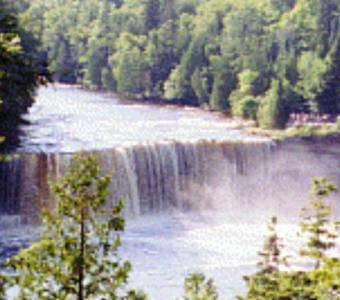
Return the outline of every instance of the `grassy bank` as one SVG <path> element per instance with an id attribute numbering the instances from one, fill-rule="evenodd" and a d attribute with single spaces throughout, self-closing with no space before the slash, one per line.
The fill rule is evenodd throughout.
<path id="1" fill-rule="evenodd" d="M 306 124 L 299 126 L 290 127 L 282 130 L 276 129 L 263 129 L 253 126 L 249 126 L 245 129 L 248 133 L 258 135 L 265 136 L 271 138 L 275 140 L 279 140 L 287 138 L 298 137 L 304 138 L 319 137 L 340 137 L 340 119 L 337 123 L 327 124 Z"/>

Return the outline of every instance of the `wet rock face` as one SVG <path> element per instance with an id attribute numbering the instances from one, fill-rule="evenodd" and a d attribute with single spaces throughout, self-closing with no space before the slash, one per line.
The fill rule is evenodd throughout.
<path id="1" fill-rule="evenodd" d="M 104 173 L 110 172 L 114 175 L 110 185 L 110 202 L 121 198 L 125 199 L 126 215 L 137 215 L 149 213 L 157 213 L 172 209 L 186 210 L 191 209 L 207 209 L 225 210 L 230 214 L 248 220 L 259 217 L 268 217 L 275 215 L 286 217 L 297 216 L 300 208 L 307 198 L 311 180 L 315 176 L 326 176 L 340 186 L 340 142 L 324 140 L 289 140 L 277 144 L 269 143 L 202 142 L 190 143 L 171 142 L 157 143 L 149 143 L 96 152 Z M 49 181 L 56 179 L 66 172 L 72 156 L 68 154 L 21 154 L 20 159 L 0 163 L 0 227 L 10 226 L 11 216 L 14 224 L 21 223 L 30 224 L 38 222 L 38 212 L 43 207 L 53 208 L 53 197 L 50 192 Z M 340 211 L 334 197 L 335 208 Z"/>

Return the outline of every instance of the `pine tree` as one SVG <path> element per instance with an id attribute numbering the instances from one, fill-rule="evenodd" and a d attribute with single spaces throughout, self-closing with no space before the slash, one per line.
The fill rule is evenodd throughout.
<path id="1" fill-rule="evenodd" d="M 217 300 L 218 296 L 215 285 L 211 279 L 207 280 L 205 276 L 203 274 L 199 273 L 193 273 L 195 274 L 190 274 L 185 280 L 184 286 L 185 294 L 182 300 Z"/>
<path id="2" fill-rule="evenodd" d="M 279 272 L 281 266 L 287 266 L 287 257 L 282 257 L 282 248 L 283 246 L 277 233 L 277 228 L 276 230 L 277 222 L 277 218 L 273 217 L 271 221 L 268 225 L 268 229 L 269 233 L 268 237 L 265 240 L 262 251 L 259 252 L 260 260 L 258 264 L 261 273 L 272 273 Z"/>
<path id="3" fill-rule="evenodd" d="M 321 177 L 313 179 L 311 195 L 316 198 L 312 200 L 309 207 L 303 208 L 302 213 L 303 221 L 300 223 L 301 233 L 307 236 L 308 240 L 307 244 L 301 249 L 300 254 L 311 258 L 315 260 L 315 269 L 319 268 L 322 260 L 326 257 L 326 251 L 336 246 L 335 240 L 338 236 L 336 232 L 338 225 L 330 220 L 331 210 L 331 206 L 325 203 L 325 199 L 333 192 L 337 190 L 336 186 L 328 181 L 326 178 Z"/>
<path id="4" fill-rule="evenodd" d="M 318 108 L 321 113 L 327 113 L 336 115 L 340 113 L 340 87 L 339 83 L 340 77 L 340 26 L 339 24 L 338 36 L 335 42 L 328 55 L 328 60 L 327 69 L 323 78 L 323 87 L 322 92 L 318 95 L 316 100 L 318 104 Z"/>
<path id="5" fill-rule="evenodd" d="M 45 83 L 49 76 L 47 69 L 47 62 L 46 58 L 42 52 L 38 51 L 38 41 L 28 32 L 27 32 L 20 26 L 17 14 L 11 3 L 7 1 L 0 0 L 0 104 L 0 115 L 1 119 L 9 119 L 13 124 L 20 115 L 26 112 L 28 108 L 33 102 L 34 91 L 40 83 Z"/>
<path id="6" fill-rule="evenodd" d="M 159 27 L 161 17 L 160 6 L 160 1 L 158 0 L 145 0 L 145 29 L 147 32 Z"/>
<path id="7" fill-rule="evenodd" d="M 15 269 L 15 274 L 7 279 L 6 285 L 16 287 L 19 291 L 16 299 L 24 300 L 63 299 L 75 299 L 79 300 L 90 299 L 146 299 L 145 295 L 132 291 L 125 297 L 119 295 L 127 281 L 131 267 L 129 262 L 120 262 L 117 252 L 121 242 L 119 234 L 124 228 L 124 220 L 120 214 L 123 207 L 121 201 L 110 210 L 107 206 L 106 201 L 110 176 L 100 176 L 100 169 L 93 156 L 80 155 L 75 157 L 66 176 L 52 186 L 57 200 L 57 205 L 54 212 L 44 211 L 43 216 L 44 231 L 39 242 L 35 242 L 28 248 L 20 251 L 18 255 L 10 259 L 9 266 Z"/>

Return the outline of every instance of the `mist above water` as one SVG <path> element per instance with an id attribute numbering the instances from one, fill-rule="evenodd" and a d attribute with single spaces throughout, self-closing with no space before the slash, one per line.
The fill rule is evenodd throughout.
<path id="1" fill-rule="evenodd" d="M 192 108 L 167 107 L 154 105 L 138 105 L 132 102 L 121 102 L 114 97 L 72 88 L 56 88 L 48 87 L 40 90 L 35 104 L 25 118 L 27 123 L 21 126 L 20 144 L 16 149 L 21 152 L 20 159 L 0 163 L 0 260 L 13 254 L 20 248 L 26 246 L 32 238 L 38 237 L 39 230 L 35 226 L 40 208 L 49 206 L 53 200 L 48 184 L 49 179 L 57 179 L 67 171 L 72 153 L 82 150 L 95 151 L 104 173 L 113 173 L 110 189 L 109 201 L 115 202 L 119 197 L 125 200 L 125 214 L 128 225 L 123 237 L 122 257 L 131 260 L 134 269 L 131 276 L 131 285 L 145 289 L 153 300 L 174 299 L 180 295 L 185 275 L 193 271 L 201 271 L 215 279 L 222 299 L 233 299 L 244 290 L 242 276 L 254 270 L 258 251 L 262 244 L 266 224 L 274 214 L 284 223 L 279 229 L 290 250 L 296 247 L 296 225 L 301 207 L 307 202 L 311 179 L 315 176 L 326 176 L 340 186 L 340 141 L 316 141 L 294 140 L 275 143 L 266 139 L 250 136 L 239 130 L 237 124 L 220 116 Z M 339 196 L 329 199 L 339 216 Z"/>

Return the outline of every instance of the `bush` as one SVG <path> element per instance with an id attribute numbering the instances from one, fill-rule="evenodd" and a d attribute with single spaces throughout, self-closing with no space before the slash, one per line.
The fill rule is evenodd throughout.
<path id="1" fill-rule="evenodd" d="M 245 96 L 237 102 L 233 108 L 233 114 L 237 116 L 241 117 L 245 119 L 256 120 L 257 113 L 259 105 L 259 103 L 257 99 L 253 96 Z"/>

